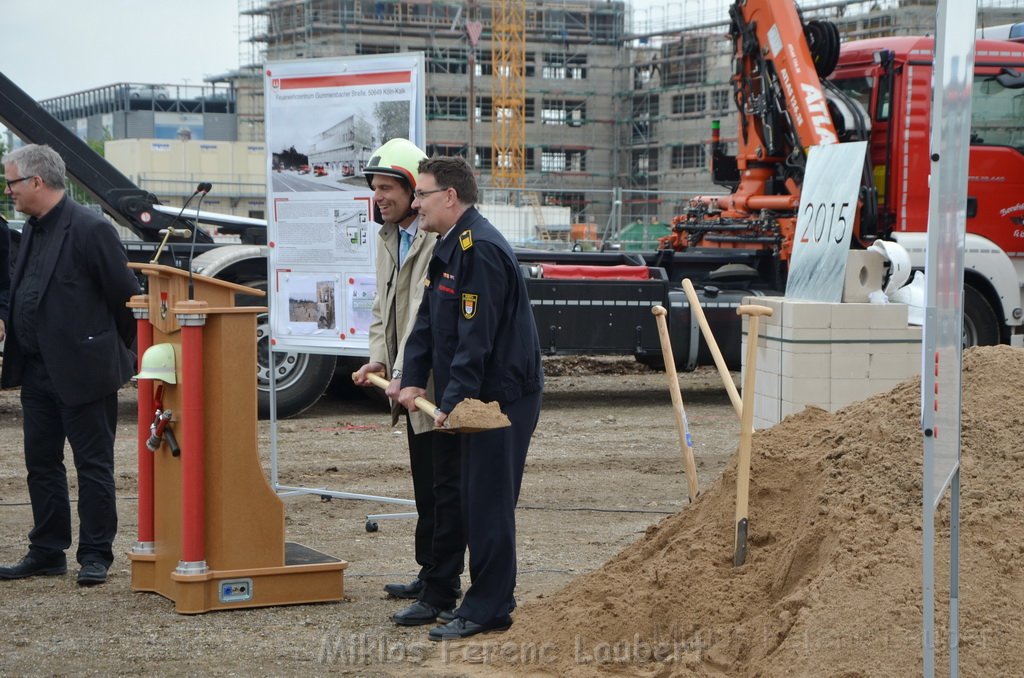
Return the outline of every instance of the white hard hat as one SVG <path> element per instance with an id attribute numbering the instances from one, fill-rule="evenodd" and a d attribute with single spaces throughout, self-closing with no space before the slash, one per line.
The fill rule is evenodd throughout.
<path id="1" fill-rule="evenodd" d="M 175 345 L 168 343 L 153 344 L 144 352 L 141 362 L 141 369 L 136 379 L 153 379 L 162 381 L 169 384 L 176 384 L 176 364 Z"/>
<path id="2" fill-rule="evenodd" d="M 883 290 L 886 295 L 890 295 L 905 284 L 910 277 L 912 269 L 909 255 L 904 247 L 893 241 L 875 240 L 869 248 L 880 252 L 886 262 L 888 270 L 883 286 Z"/>

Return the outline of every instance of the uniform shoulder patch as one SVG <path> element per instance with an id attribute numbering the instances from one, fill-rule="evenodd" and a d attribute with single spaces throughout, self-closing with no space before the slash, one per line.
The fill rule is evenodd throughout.
<path id="1" fill-rule="evenodd" d="M 478 294 L 462 293 L 462 315 L 468 320 L 474 318 L 478 305 Z"/>
<path id="2" fill-rule="evenodd" d="M 467 229 L 460 234 L 459 239 L 461 247 L 463 251 L 470 249 L 473 245 L 472 236 L 471 230 Z"/>

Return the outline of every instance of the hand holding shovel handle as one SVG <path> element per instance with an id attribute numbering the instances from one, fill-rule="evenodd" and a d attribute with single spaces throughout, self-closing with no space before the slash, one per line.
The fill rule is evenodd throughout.
<path id="1" fill-rule="evenodd" d="M 443 428 L 438 430 L 460 431 L 466 433 L 471 433 L 509 427 L 510 422 L 506 415 L 502 412 L 497 402 L 484 403 L 471 399 L 466 399 L 456 405 L 448 415 Z M 440 412 L 438 407 L 434 404 L 422 397 L 417 397 L 414 402 L 419 410 L 435 419 Z M 368 373 L 366 378 L 374 385 L 386 390 L 390 382 L 378 374 Z"/>

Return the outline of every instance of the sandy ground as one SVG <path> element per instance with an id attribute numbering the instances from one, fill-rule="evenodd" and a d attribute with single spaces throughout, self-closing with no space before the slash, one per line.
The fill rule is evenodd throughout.
<path id="1" fill-rule="evenodd" d="M 397 628 L 388 619 L 404 603 L 384 598 L 382 584 L 412 577 L 412 520 L 381 520 L 379 532 L 365 532 L 366 515 L 397 507 L 308 495 L 286 496 L 288 538 L 349 561 L 344 602 L 181 615 L 159 595 L 131 592 L 127 552 L 134 541 L 133 393 L 126 389 L 117 474 L 122 526 L 110 582 L 83 590 L 68 576 L 0 583 L 0 674 L 308 675 L 316 671 L 358 676 L 453 675 L 581 676 L 899 676 L 922 674 L 922 448 L 919 381 L 913 380 L 832 414 L 812 407 L 753 437 L 748 554 L 742 567 L 732 566 L 738 423 L 715 372 L 705 370 L 680 376 L 698 460 L 701 495 L 690 505 L 666 378 L 627 361 L 564 359 L 547 363 L 549 376 L 541 422 L 531 448 L 519 512 L 519 605 L 512 630 L 453 643 L 429 643 L 424 628 Z M 1021 502 L 1024 497 L 1023 417 L 1018 392 L 1024 377 L 1024 349 L 994 347 L 967 351 L 963 371 L 959 653 L 962 676 L 1018 676 L 1023 663 L 1024 587 Z M 410 495 L 403 434 L 385 427 L 379 405 L 327 399 L 304 417 L 279 423 L 282 484 L 392 496 Z M 30 518 L 21 465 L 20 417 L 16 393 L 0 392 L 0 561 L 20 558 Z M 950 515 L 945 502 L 936 514 L 936 667 L 947 675 Z"/>
<path id="2" fill-rule="evenodd" d="M 413 520 L 380 520 L 378 533 L 365 531 L 366 514 L 406 510 L 402 506 L 301 495 L 285 497 L 287 539 L 347 560 L 344 602 L 231 611 L 188 616 L 176 614 L 172 603 L 156 594 L 132 592 L 128 554 L 136 535 L 135 403 L 133 389 L 123 389 L 117 454 L 117 486 L 121 524 L 109 583 L 86 590 L 75 585 L 73 558 L 69 575 L 0 583 L 0 675 L 113 674 L 252 674 L 295 675 L 327 670 L 346 675 L 463 674 L 475 668 L 471 650 L 427 642 L 425 628 L 398 628 L 388 620 L 404 603 L 384 598 L 383 583 L 411 579 L 417 569 L 411 557 Z M 654 524 L 686 507 L 686 480 L 665 376 L 621 359 L 561 359 L 547 363 L 548 381 L 540 424 L 530 451 L 518 516 L 519 574 L 517 597 L 523 609 L 547 598 L 584 573 L 594 572 Z M 394 497 L 411 497 L 403 433 L 388 428 L 381 409 L 368 400 L 326 399 L 300 418 L 278 422 L 281 484 Z M 716 372 L 704 369 L 680 377 L 697 453 L 700 487 L 709 487 L 735 452 L 739 427 Z M 0 562 L 12 563 L 22 556 L 32 518 L 24 479 L 20 409 L 16 390 L 0 392 Z M 268 424 L 260 423 L 261 453 L 269 475 Z"/>

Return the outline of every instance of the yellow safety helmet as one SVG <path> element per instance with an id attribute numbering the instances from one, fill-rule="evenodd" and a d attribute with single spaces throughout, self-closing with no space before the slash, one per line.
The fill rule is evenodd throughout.
<path id="1" fill-rule="evenodd" d="M 141 369 L 135 379 L 150 379 L 159 380 L 169 384 L 176 384 L 176 364 L 175 345 L 170 343 L 153 344 L 144 352 L 141 363 Z"/>
<path id="2" fill-rule="evenodd" d="M 410 140 L 403 138 L 395 138 L 388 141 L 374 151 L 366 167 L 362 171 L 372 189 L 372 175 L 379 174 L 396 177 L 406 182 L 411 190 L 416 188 L 419 173 L 418 168 L 420 162 L 427 158 L 426 154 Z"/>

